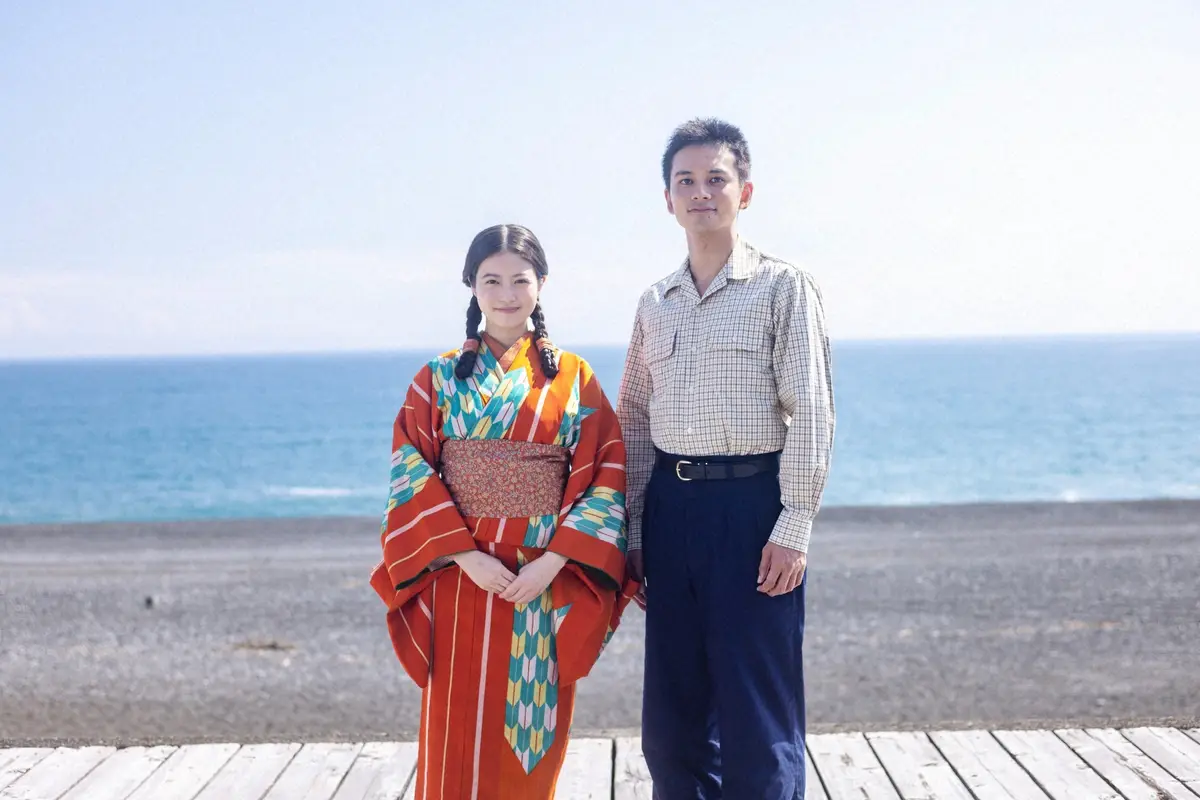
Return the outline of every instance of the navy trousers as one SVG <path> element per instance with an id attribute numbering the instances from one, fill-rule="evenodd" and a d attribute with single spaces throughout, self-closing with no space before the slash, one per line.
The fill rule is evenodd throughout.
<path id="1" fill-rule="evenodd" d="M 756 591 L 761 554 L 781 510 L 778 477 L 769 473 L 736 480 L 680 481 L 672 471 L 656 467 L 647 491 L 643 521 L 643 545 L 647 593 L 647 621 L 642 744 L 657 800 L 803 800 L 805 791 L 804 733 L 805 725 L 802 649 L 804 626 L 804 583 L 788 595 L 773 598 Z"/>

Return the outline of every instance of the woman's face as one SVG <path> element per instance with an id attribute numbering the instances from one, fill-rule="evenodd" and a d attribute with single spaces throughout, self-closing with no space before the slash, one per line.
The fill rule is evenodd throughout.
<path id="1" fill-rule="evenodd" d="M 534 268 L 518 254 L 504 252 L 492 256 L 483 261 L 477 272 L 473 292 L 489 324 L 505 329 L 524 328 L 537 302 L 541 284 Z"/>

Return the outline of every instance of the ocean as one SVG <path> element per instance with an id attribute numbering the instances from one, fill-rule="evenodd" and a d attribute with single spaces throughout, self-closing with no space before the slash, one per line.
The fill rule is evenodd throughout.
<path id="1" fill-rule="evenodd" d="M 432 352 L 370 354 L 60 361 L 0 363 L 0 523 L 162 520 L 381 514 L 387 496 L 391 425 L 412 376 Z M 833 468 L 825 496 L 825 506 L 898 505 L 1200 497 L 1200 335 L 1138 337 L 835 343 L 834 364 L 838 422 Z M 623 349 L 614 346 L 578 349 L 590 361 L 614 403 L 622 369 Z"/>

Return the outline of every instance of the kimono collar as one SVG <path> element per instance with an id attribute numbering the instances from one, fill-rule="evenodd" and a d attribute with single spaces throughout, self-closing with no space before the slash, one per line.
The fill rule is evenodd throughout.
<path id="1" fill-rule="evenodd" d="M 510 347 L 506 350 L 503 344 L 485 331 L 480 333 L 484 344 L 496 358 L 502 368 L 507 370 L 524 349 L 530 346 L 532 333 L 526 333 L 521 337 Z"/>

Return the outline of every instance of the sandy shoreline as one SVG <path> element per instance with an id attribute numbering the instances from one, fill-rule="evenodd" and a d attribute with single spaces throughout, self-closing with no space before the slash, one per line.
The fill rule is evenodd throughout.
<path id="1" fill-rule="evenodd" d="M 906 508 L 832 508 L 822 513 L 813 537 L 806 640 L 808 707 L 811 730 L 1200 723 L 1200 501 L 1148 501 L 1123 503 L 1011 504 Z M 0 743 L 47 743 L 412 739 L 418 722 L 418 693 L 398 668 L 383 628 L 382 608 L 365 583 L 377 555 L 377 518 L 319 518 L 221 521 L 0 526 Z M 633 730 L 640 714 L 642 616 L 634 610 L 590 678 L 581 685 L 575 730 L 595 733 Z"/>

